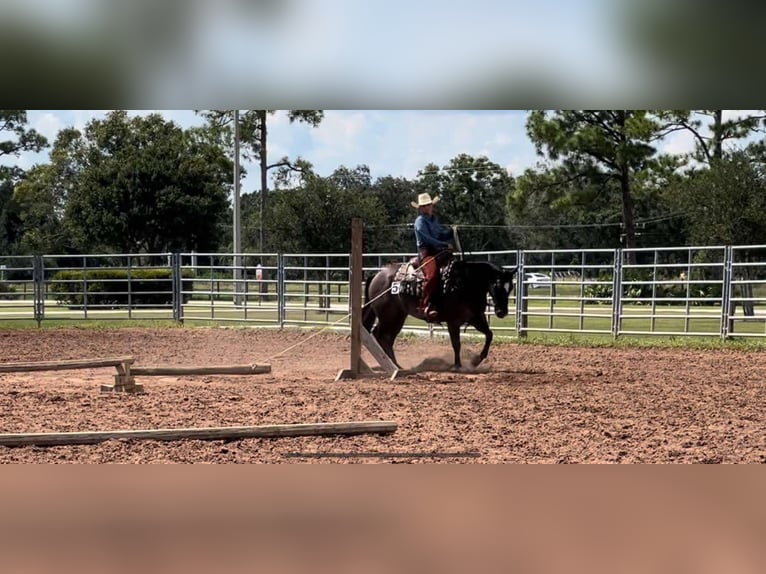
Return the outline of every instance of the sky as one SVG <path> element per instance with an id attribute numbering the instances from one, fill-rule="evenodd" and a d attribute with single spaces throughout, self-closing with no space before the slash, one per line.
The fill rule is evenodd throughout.
<path id="1" fill-rule="evenodd" d="M 299 123 L 290 124 L 285 112 L 279 111 L 269 119 L 269 161 L 273 162 L 286 156 L 292 159 L 299 157 L 310 161 L 319 175 L 328 176 L 341 165 L 352 168 L 363 164 L 369 166 L 373 178 L 391 175 L 397 177 L 415 178 L 419 170 L 431 162 L 443 166 L 460 153 L 476 156 L 484 155 L 516 176 L 540 160 L 525 132 L 526 111 L 480 110 L 327 110 L 323 121 L 316 129 Z M 61 128 L 69 127 L 83 129 L 90 120 L 104 117 L 107 111 L 89 110 L 33 110 L 28 112 L 29 125 L 47 137 L 51 144 Z M 690 133 L 684 131 L 672 134 L 658 145 L 661 152 L 684 153 L 693 150 L 694 142 Z M 157 110 L 166 118 L 185 128 L 204 122 L 193 110 Z M 15 161 L 23 169 L 48 161 L 48 151 L 26 155 L 3 162 Z M 242 193 L 250 193 L 259 187 L 257 165 L 243 164 L 249 173 L 242 186 Z M 739 116 L 740 110 L 726 112 L 725 117 Z M 142 114 L 152 112 L 133 110 L 130 114 Z"/>
<path id="2" fill-rule="evenodd" d="M 524 127 L 526 116 L 524 111 L 402 111 L 328 110 L 321 124 L 316 128 L 298 123 L 290 124 L 285 112 L 279 111 L 269 119 L 269 161 L 273 162 L 285 156 L 295 159 L 300 157 L 311 162 L 320 175 L 326 176 L 342 165 L 352 168 L 364 164 L 369 166 L 373 178 L 389 175 L 412 178 L 430 162 L 445 165 L 458 154 L 483 155 L 514 173 L 520 173 L 527 167 L 533 166 L 536 160 L 534 148 L 526 136 Z M 28 112 L 29 126 L 44 134 L 51 144 L 59 131 L 66 127 L 84 128 L 91 119 L 104 117 L 106 111 L 86 110 L 39 110 Z M 158 110 L 163 116 L 185 128 L 203 123 L 203 119 L 191 110 Z M 242 186 L 242 193 L 249 193 L 259 187 L 257 165 L 243 164 L 249 174 Z M 37 154 L 26 154 L 18 160 L 18 165 L 25 169 L 48 160 L 48 151 Z M 132 115 L 150 111 L 132 111 Z"/>

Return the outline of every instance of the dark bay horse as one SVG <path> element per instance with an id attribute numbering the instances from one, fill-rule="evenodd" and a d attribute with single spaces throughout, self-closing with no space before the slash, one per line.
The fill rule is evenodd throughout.
<path id="1" fill-rule="evenodd" d="M 467 324 L 486 336 L 484 346 L 474 366 L 486 359 L 493 336 L 486 319 L 487 293 L 493 299 L 495 316 L 502 318 L 508 314 L 508 299 L 513 287 L 512 280 L 517 269 L 507 270 L 491 262 L 481 261 L 472 262 L 457 260 L 452 263 L 450 282 L 455 287 L 435 296 L 434 302 L 439 313 L 439 322 L 446 323 L 454 353 L 454 369 L 461 368 L 460 350 L 460 327 Z M 394 294 L 390 290 L 399 266 L 396 262 L 383 267 L 378 273 L 367 280 L 365 288 L 365 305 L 363 315 L 363 326 L 372 333 L 385 352 L 398 367 L 393 348 L 394 342 L 403 327 L 408 315 L 425 320 L 424 316 L 418 309 L 418 298 L 404 293 Z"/>

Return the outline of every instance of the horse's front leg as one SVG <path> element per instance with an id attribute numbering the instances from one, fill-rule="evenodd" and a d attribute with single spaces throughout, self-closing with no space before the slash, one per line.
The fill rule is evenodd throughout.
<path id="1" fill-rule="evenodd" d="M 485 335 L 485 342 L 479 357 L 473 361 L 473 366 L 477 366 L 487 358 L 489 349 L 493 338 L 493 334 L 490 328 L 485 315 L 481 313 L 476 315 L 470 323 L 475 329 Z"/>
<path id="2" fill-rule="evenodd" d="M 460 336 L 460 322 L 448 322 L 448 330 L 454 354 L 454 368 L 459 370 L 462 366 L 460 356 L 461 347 Z"/>

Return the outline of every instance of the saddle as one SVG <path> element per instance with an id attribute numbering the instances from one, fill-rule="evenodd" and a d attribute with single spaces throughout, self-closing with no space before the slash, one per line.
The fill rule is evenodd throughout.
<path id="1" fill-rule="evenodd" d="M 416 256 L 407 262 L 400 264 L 393 279 L 391 290 L 391 294 L 396 294 L 410 296 L 420 299 L 422 295 L 422 287 L 425 280 L 425 276 L 419 268 L 419 259 Z M 454 259 L 450 259 L 448 263 L 439 269 L 439 276 L 437 280 L 437 287 L 434 293 L 435 297 L 454 291 L 459 286 L 453 271 Z"/>

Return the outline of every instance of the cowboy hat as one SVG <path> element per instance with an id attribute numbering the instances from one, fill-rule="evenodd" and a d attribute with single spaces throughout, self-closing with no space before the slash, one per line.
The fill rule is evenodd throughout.
<path id="1" fill-rule="evenodd" d="M 418 195 L 418 202 L 411 202 L 412 207 L 417 208 L 429 205 L 434 204 L 434 205 L 440 201 L 440 196 L 436 196 L 432 199 L 429 193 L 422 193 Z"/>

